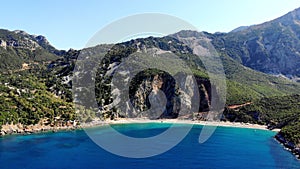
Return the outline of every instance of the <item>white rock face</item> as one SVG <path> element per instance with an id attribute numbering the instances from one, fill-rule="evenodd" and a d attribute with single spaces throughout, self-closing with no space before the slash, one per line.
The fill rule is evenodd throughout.
<path id="1" fill-rule="evenodd" d="M 0 46 L 5 48 L 5 50 L 7 45 L 6 41 L 2 40 L 0 40 Z"/>

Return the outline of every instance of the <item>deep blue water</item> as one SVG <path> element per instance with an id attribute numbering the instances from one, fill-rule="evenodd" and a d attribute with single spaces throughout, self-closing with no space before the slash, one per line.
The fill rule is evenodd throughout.
<path id="1" fill-rule="evenodd" d="M 46 133 L 22 136 L 9 136 L 0 138 L 0 169 L 57 169 L 71 169 L 96 168 L 103 169 L 107 168 L 112 169 L 119 169 L 123 168 L 127 169 L 178 168 L 196 169 L 233 168 L 254 169 L 258 168 L 271 169 L 300 169 L 300 162 L 291 153 L 287 151 L 272 138 L 276 133 L 269 131 L 224 127 L 218 127 L 210 139 L 203 144 L 199 144 L 198 139 L 202 126 L 196 124 L 182 142 L 170 150 L 160 155 L 148 158 L 134 159 L 121 157 L 110 153 L 104 150 L 97 145 L 87 136 L 83 130 L 52 133 Z M 167 124 L 151 123 L 149 124 L 137 124 L 115 125 L 114 128 L 126 135 L 134 137 L 148 137 L 156 135 L 166 130 L 170 126 Z M 89 130 L 105 132 L 106 127 L 97 127 Z M 186 126 L 180 125 L 178 130 Z"/>

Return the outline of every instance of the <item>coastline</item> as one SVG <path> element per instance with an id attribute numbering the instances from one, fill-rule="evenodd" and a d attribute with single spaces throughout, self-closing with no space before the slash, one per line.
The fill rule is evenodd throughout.
<path id="1" fill-rule="evenodd" d="M 275 128 L 271 130 L 265 125 L 254 124 L 248 123 L 235 122 L 223 121 L 205 121 L 186 119 L 161 119 L 153 120 L 142 118 L 132 118 L 134 119 L 126 118 L 118 118 L 120 119 L 102 121 L 98 119 L 88 123 L 84 123 L 77 125 L 55 126 L 46 126 L 37 124 L 35 125 L 24 126 L 20 124 L 14 124 L 16 125 L 10 124 L 2 125 L 0 132 L 0 137 L 12 135 L 26 135 L 44 133 L 57 132 L 62 131 L 81 130 L 87 128 L 91 128 L 114 124 L 121 124 L 144 123 L 170 123 L 183 124 L 200 125 L 207 126 L 226 127 L 241 128 L 261 130 L 265 130 L 272 131 L 276 132 L 275 139 L 285 147 L 289 151 L 295 155 L 297 159 L 300 159 L 300 149 L 295 146 L 293 146 L 282 137 L 280 135 L 280 129 Z"/>
<path id="2" fill-rule="evenodd" d="M 5 124 L 7 125 L 2 125 L 0 132 L 0 137 L 6 136 L 9 135 L 27 135 L 34 134 L 52 132 L 67 131 L 79 129 L 81 128 L 78 126 L 72 126 L 68 125 L 64 126 L 53 126 L 36 124 L 34 125 L 23 126 L 22 124 Z"/>
<path id="3" fill-rule="evenodd" d="M 280 129 L 274 129 L 272 130 L 268 129 L 266 125 L 263 125 L 247 123 L 223 121 L 204 121 L 185 119 L 161 119 L 153 120 L 141 118 L 132 118 L 134 119 L 126 118 L 120 118 L 120 119 L 101 121 L 103 120 L 95 120 L 91 122 L 87 123 L 83 123 L 78 125 L 58 126 L 46 126 L 37 124 L 35 125 L 24 126 L 20 124 L 9 124 L 3 125 L 0 132 L 0 136 L 11 135 L 23 135 L 39 133 L 48 132 L 56 132 L 61 131 L 74 130 L 88 128 L 113 124 L 121 124 L 142 123 L 167 123 L 188 124 L 197 125 L 223 127 L 228 127 L 245 128 L 263 130 L 268 130 L 276 132 L 280 132 Z"/>
<path id="4" fill-rule="evenodd" d="M 97 125 L 85 125 L 81 128 L 92 127 L 97 126 L 98 123 L 98 125 L 113 124 L 121 124 L 140 123 L 168 123 L 187 124 L 199 125 L 208 126 L 214 126 L 227 127 L 246 128 L 252 129 L 267 130 L 278 132 L 281 130 L 279 129 L 275 129 L 271 130 L 265 125 L 254 124 L 248 123 L 233 122 L 225 121 L 227 122 L 221 121 L 204 121 L 185 119 L 161 119 L 153 120 L 141 118 L 136 118 L 132 119 L 126 118 L 120 118 L 120 119 L 104 121 L 98 122 L 100 121 L 97 121 L 93 122 Z"/>

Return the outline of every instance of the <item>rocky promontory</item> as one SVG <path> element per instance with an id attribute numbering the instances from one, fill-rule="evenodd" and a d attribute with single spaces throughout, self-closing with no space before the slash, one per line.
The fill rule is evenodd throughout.
<path id="1" fill-rule="evenodd" d="M 64 125 L 43 125 L 39 124 L 29 125 L 24 125 L 20 123 L 18 124 L 8 124 L 2 125 L 2 127 L 0 131 L 0 136 L 15 134 L 28 134 L 46 132 L 51 131 L 55 132 L 61 130 L 72 130 L 78 128 L 78 124 L 72 122 L 68 122 Z"/>
<path id="2" fill-rule="evenodd" d="M 292 152 L 299 160 L 300 158 L 300 144 L 297 145 L 292 142 L 288 141 L 285 137 L 284 138 L 280 132 L 275 136 L 275 137 L 277 141 L 278 141 L 284 145 L 287 149 L 288 150 Z"/>

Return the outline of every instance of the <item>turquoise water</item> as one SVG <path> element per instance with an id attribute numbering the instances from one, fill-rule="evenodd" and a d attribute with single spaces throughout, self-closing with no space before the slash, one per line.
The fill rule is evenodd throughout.
<path id="1" fill-rule="evenodd" d="M 0 169 L 17 169 L 21 168 L 28 169 L 70 169 L 97 168 L 102 169 L 106 168 L 113 169 L 123 168 L 127 169 L 178 168 L 196 169 L 233 168 L 254 169 L 258 168 L 281 169 L 300 169 L 300 163 L 292 154 L 287 151 L 272 138 L 276 133 L 269 131 L 224 127 L 218 127 L 215 132 L 209 140 L 202 144 L 198 144 L 198 139 L 202 126 L 196 125 L 192 129 L 182 142 L 170 150 L 160 155 L 148 158 L 137 159 L 125 158 L 109 153 L 98 146 L 87 136 L 83 130 L 52 133 L 47 133 L 23 136 L 8 136 L 0 139 Z M 114 125 L 114 128 L 124 134 L 134 137 L 148 137 L 156 135 L 166 130 L 171 125 L 167 124 L 151 123 L 149 124 L 136 124 Z M 98 127 L 89 130 L 101 133 L 107 131 L 106 127 Z M 180 131 L 186 125 L 181 125 L 177 127 Z"/>

